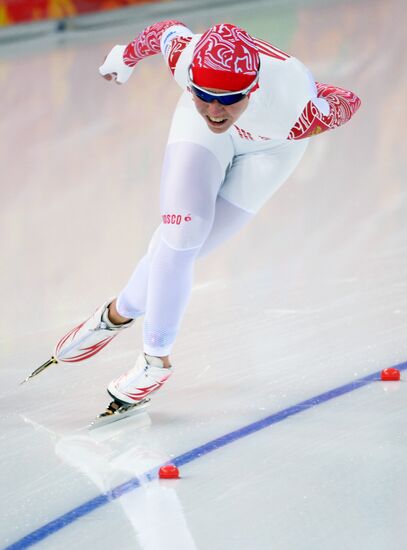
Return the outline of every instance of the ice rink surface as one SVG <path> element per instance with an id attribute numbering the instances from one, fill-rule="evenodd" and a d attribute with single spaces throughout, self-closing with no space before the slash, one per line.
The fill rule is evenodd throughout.
<path id="1" fill-rule="evenodd" d="M 245 231 L 197 265 L 193 295 L 172 358 L 177 371 L 144 414 L 89 433 L 85 425 L 107 405 L 106 384 L 131 366 L 141 349 L 141 322 L 88 363 L 56 366 L 23 386 L 18 383 L 50 356 L 59 337 L 122 287 L 160 221 L 158 207 L 159 173 L 172 111 L 180 93 L 159 56 L 140 62 L 129 84 L 120 87 L 101 80 L 96 71 L 112 44 L 128 42 L 154 18 L 100 30 L 86 30 L 5 46 L 1 48 L 0 77 L 2 112 L 0 123 L 1 151 L 0 223 L 2 314 L 0 319 L 1 483 L 0 547 L 20 549 L 33 545 L 44 550 L 112 550 L 404 550 L 407 546 L 407 528 L 404 511 L 407 495 L 407 293 L 407 203 L 405 153 L 406 98 L 405 29 L 399 22 L 405 5 L 401 0 L 370 1 L 285 3 L 258 2 L 175 15 L 198 33 L 220 20 L 232 22 L 303 60 L 317 80 L 353 90 L 362 98 L 363 106 L 349 125 L 312 139 L 301 165 Z M 180 464 L 181 480 L 156 480 L 156 467 L 172 459 Z M 378 382 L 380 369 L 401 364 L 402 382 Z M 168 18 L 164 10 L 154 20 Z"/>

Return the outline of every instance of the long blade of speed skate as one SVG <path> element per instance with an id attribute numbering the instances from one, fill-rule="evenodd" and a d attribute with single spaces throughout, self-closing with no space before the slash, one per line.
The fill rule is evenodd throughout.
<path id="1" fill-rule="evenodd" d="M 143 412 L 151 399 L 147 398 L 138 403 L 131 405 L 127 406 L 123 406 L 119 408 L 114 412 L 110 414 L 106 412 L 101 414 L 92 421 L 88 427 L 89 431 L 112 423 L 122 419 L 137 415 Z"/>
<path id="2" fill-rule="evenodd" d="M 19 385 L 23 384 L 35 376 L 39 374 L 44 370 L 50 366 L 59 362 L 57 360 L 53 355 L 49 360 L 36 369 L 24 380 Z"/>

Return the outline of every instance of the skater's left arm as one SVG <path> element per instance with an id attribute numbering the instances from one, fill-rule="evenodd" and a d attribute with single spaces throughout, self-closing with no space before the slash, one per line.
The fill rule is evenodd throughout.
<path id="1" fill-rule="evenodd" d="M 292 128 L 287 139 L 291 139 L 296 140 L 310 137 L 317 134 L 339 127 L 349 121 L 359 108 L 361 104 L 360 98 L 353 92 L 337 87 L 316 82 L 316 86 L 317 96 L 309 101 L 303 110 L 300 116 Z"/>

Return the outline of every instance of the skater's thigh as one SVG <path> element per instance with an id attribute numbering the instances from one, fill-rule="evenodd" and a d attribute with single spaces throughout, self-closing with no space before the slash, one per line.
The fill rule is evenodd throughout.
<path id="1" fill-rule="evenodd" d="M 219 193 L 224 199 L 250 213 L 256 213 L 287 179 L 299 163 L 308 144 L 308 140 L 300 140 L 298 141 L 286 142 L 279 146 L 268 149 L 246 153 L 235 156 Z"/>
<path id="2" fill-rule="evenodd" d="M 177 143 L 188 143 L 193 144 L 207 150 L 217 159 L 221 169 L 224 173 L 231 164 L 235 151 L 232 139 L 230 133 L 216 134 L 210 130 L 203 118 L 197 111 L 195 107 L 190 93 L 186 90 L 182 95 L 175 110 L 172 121 L 168 139 L 167 146 Z"/>
<path id="3" fill-rule="evenodd" d="M 166 150 L 162 173 L 161 184 L 160 206 L 162 219 L 162 238 L 173 248 L 180 249 L 197 248 L 203 244 L 212 226 L 217 195 L 224 180 L 227 168 L 233 160 L 233 145 L 229 135 L 216 135 L 211 132 L 193 106 L 185 103 L 185 99 L 179 104 L 175 113 Z"/>

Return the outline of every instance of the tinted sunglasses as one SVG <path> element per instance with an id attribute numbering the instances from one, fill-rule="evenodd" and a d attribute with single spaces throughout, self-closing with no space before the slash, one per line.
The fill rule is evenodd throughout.
<path id="1" fill-rule="evenodd" d="M 235 92 L 216 93 L 207 91 L 206 89 L 202 88 L 197 85 L 193 83 L 192 78 L 191 71 L 191 67 L 189 67 L 188 74 L 188 84 L 192 91 L 198 98 L 207 103 L 210 103 L 216 100 L 223 105 L 231 105 L 236 103 L 240 101 L 246 97 L 249 93 L 256 85 L 258 81 L 259 77 L 259 71 L 254 81 L 250 85 L 250 86 L 242 90 Z"/>

